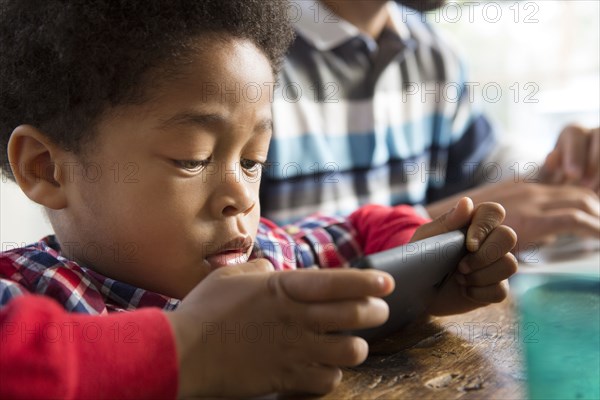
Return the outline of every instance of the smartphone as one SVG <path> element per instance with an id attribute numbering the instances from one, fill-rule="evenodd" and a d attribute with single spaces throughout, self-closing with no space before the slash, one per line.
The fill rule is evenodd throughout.
<path id="1" fill-rule="evenodd" d="M 393 292 L 384 298 L 389 307 L 389 318 L 386 323 L 378 327 L 350 332 L 351 334 L 360 336 L 368 340 L 381 338 L 389 335 L 399 330 L 412 321 L 424 314 L 439 290 L 454 272 L 459 262 L 467 253 L 465 245 L 466 230 L 457 230 L 366 256 L 353 263 L 353 267 L 364 269 L 374 269 L 384 271 L 392 275 L 395 281 L 395 288 Z"/>

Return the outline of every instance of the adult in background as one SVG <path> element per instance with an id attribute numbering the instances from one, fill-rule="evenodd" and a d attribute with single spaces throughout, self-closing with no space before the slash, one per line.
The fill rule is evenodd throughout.
<path id="1" fill-rule="evenodd" d="M 494 201 L 501 203 L 507 210 L 506 223 L 517 231 L 520 248 L 549 241 L 563 233 L 599 237 L 600 229 L 598 190 L 600 185 L 600 132 L 576 126 L 567 126 L 533 180 L 531 174 L 520 177 L 504 168 L 505 181 L 486 183 L 486 166 L 510 166 L 511 154 L 501 147 L 493 128 L 474 102 L 463 64 L 451 47 L 417 12 L 439 8 L 444 1 L 317 0 L 291 2 L 289 16 L 294 19 L 297 36 L 287 56 L 273 104 L 274 132 L 261 190 L 262 214 L 283 224 L 318 211 L 346 214 L 367 203 L 423 205 L 422 211 L 434 219 L 463 196 L 470 196 L 475 202 Z M 440 91 L 456 89 L 456 98 Z"/>

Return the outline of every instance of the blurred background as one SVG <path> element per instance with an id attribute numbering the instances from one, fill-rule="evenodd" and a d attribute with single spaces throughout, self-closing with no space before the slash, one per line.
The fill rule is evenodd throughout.
<path id="1" fill-rule="evenodd" d="M 600 1 L 594 0 L 490 1 L 450 1 L 442 8 L 425 15 L 426 20 L 445 32 L 464 58 L 469 68 L 470 81 L 480 83 L 476 90 L 482 107 L 488 116 L 502 131 L 507 141 L 517 142 L 533 161 L 542 160 L 553 147 L 561 128 L 568 123 L 577 122 L 588 127 L 599 126 L 600 120 Z M 495 91 L 498 87 L 502 90 L 500 95 Z M 481 88 L 488 84 L 487 92 Z"/>
<path id="2" fill-rule="evenodd" d="M 425 20 L 442 30 L 465 59 L 469 67 L 470 81 L 478 83 L 475 92 L 488 117 L 500 128 L 506 141 L 519 144 L 520 148 L 527 152 L 530 161 L 538 162 L 550 151 L 562 127 L 570 122 L 578 122 L 588 127 L 600 125 L 600 0 L 486 1 L 467 1 L 449 1 L 443 8 L 424 15 Z M 3 176 L 0 183 L 0 242 L 3 250 L 38 240 L 53 231 L 41 209 L 25 197 L 14 183 Z"/>

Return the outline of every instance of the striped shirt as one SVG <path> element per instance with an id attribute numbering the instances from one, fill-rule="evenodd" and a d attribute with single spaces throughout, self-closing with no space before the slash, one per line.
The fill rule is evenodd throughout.
<path id="1" fill-rule="evenodd" d="M 473 83 L 467 81 L 465 69 L 457 55 L 417 13 L 390 2 L 388 24 L 376 41 L 361 33 L 356 27 L 337 16 L 320 3 L 312 1 L 291 2 L 290 16 L 296 19 L 297 36 L 283 65 L 273 103 L 274 131 L 261 190 L 262 215 L 281 224 L 290 222 L 317 211 L 346 215 L 364 204 L 425 204 L 477 185 L 476 169 L 494 149 L 496 141 L 490 125 L 477 109 L 473 97 Z"/>

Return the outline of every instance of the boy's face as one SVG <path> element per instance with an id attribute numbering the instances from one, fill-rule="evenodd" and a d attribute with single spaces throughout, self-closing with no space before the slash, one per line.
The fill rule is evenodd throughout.
<path id="1" fill-rule="evenodd" d="M 174 77 L 151 82 L 144 104 L 118 107 L 102 118 L 97 128 L 97 136 L 82 164 L 73 154 L 73 163 L 66 185 L 68 204 L 66 208 L 50 215 L 65 255 L 110 277 L 180 299 L 211 271 L 227 264 L 245 262 L 250 254 L 259 221 L 260 208 L 258 202 L 261 163 L 266 160 L 271 131 L 271 91 L 273 87 L 272 71 L 268 60 L 250 41 L 200 41 L 202 48 L 189 64 L 179 66 Z"/>

